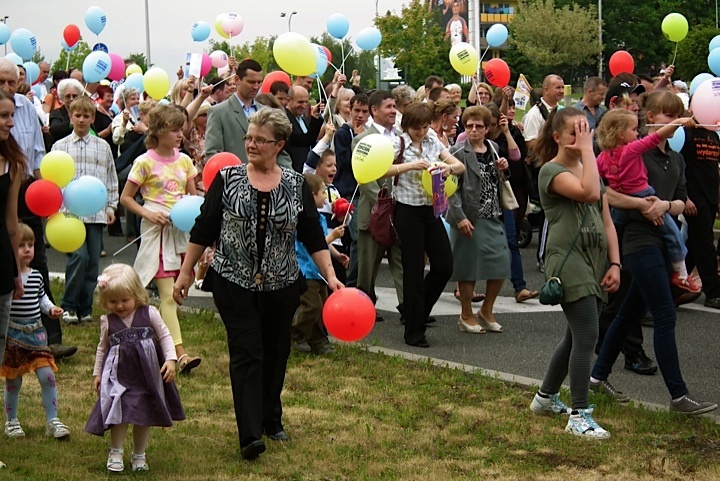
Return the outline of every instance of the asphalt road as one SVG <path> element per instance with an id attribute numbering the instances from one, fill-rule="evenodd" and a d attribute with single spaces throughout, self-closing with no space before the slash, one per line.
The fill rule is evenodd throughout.
<path id="1" fill-rule="evenodd" d="M 432 347 L 426 349 L 410 347 L 403 343 L 403 327 L 394 308 L 397 303 L 388 268 L 383 263 L 377 280 L 379 300 L 378 309 L 386 321 L 377 324 L 366 340 L 370 344 L 401 351 L 539 380 L 543 377 L 553 349 L 562 336 L 566 323 L 559 307 L 542 306 L 535 300 L 520 304 L 515 302 L 511 285 L 507 281 L 496 306 L 498 322 L 503 325 L 504 332 L 500 334 L 489 333 L 478 335 L 460 332 L 456 326 L 460 305 L 452 295 L 453 285 L 449 284 L 434 312 L 439 322 L 428 328 L 427 338 Z M 703 307 L 701 295 L 700 301 L 679 308 L 676 333 L 682 371 L 691 393 L 704 400 L 720 402 L 720 349 L 717 344 L 720 337 L 720 311 Z M 623 369 L 623 356 L 620 355 L 610 379 L 615 386 L 637 400 L 663 405 L 668 405 L 669 397 L 661 376 L 641 376 Z M 101 260 L 101 269 L 113 262 L 133 263 L 136 252 L 134 245 L 113 258 L 113 253 L 125 245 L 125 237 L 110 237 L 105 234 L 105 247 L 109 255 Z M 539 288 L 544 278 L 535 266 L 536 235 L 533 242 L 522 251 L 526 279 L 530 288 Z M 214 305 L 207 293 L 192 293 L 186 305 L 214 310 Z M 48 254 L 50 272 L 64 273 L 66 256 L 49 249 Z M 646 352 L 654 359 L 652 328 L 643 328 Z M 480 283 L 475 290 L 483 292 Z"/>

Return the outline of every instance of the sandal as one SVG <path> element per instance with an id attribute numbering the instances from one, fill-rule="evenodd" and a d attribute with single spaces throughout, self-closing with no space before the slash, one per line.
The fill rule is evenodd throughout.
<path id="1" fill-rule="evenodd" d="M 485 294 L 480 294 L 473 292 L 472 302 L 476 302 L 475 303 L 483 301 L 486 297 Z M 454 294 L 455 298 L 460 301 L 461 297 L 460 294 L 459 289 L 455 289 Z"/>
<path id="2" fill-rule="evenodd" d="M 532 291 L 528 289 L 523 289 L 515 293 L 515 298 L 516 302 L 520 303 L 530 299 L 533 299 L 539 296 L 539 291 Z"/>
<path id="3" fill-rule="evenodd" d="M 146 461 L 146 457 L 145 453 L 139 454 L 132 453 L 131 459 L 132 465 L 132 471 L 136 472 L 139 471 L 148 471 L 149 467 Z"/>
<path id="4" fill-rule="evenodd" d="M 178 373 L 183 374 L 189 374 L 191 370 L 197 367 L 201 362 L 201 358 L 197 357 L 191 357 L 187 354 L 183 354 L 177 361 Z"/>
<path id="5" fill-rule="evenodd" d="M 124 470 L 123 455 L 123 449 L 110 448 L 107 460 L 106 467 L 108 471 L 115 472 L 121 472 Z"/>

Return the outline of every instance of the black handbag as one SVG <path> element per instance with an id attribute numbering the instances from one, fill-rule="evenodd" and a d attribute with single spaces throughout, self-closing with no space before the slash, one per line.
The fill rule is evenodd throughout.
<path id="1" fill-rule="evenodd" d="M 562 302 L 564 295 L 564 291 L 561 280 L 559 277 L 565 264 L 579 237 L 583 225 L 588 212 L 587 206 L 585 206 L 584 213 L 578 229 L 571 245 L 561 264 L 556 276 L 551 277 L 547 279 L 540 289 L 539 302 L 544 305 L 556 305 Z"/>
<path id="2" fill-rule="evenodd" d="M 379 192 L 376 202 L 372 207 L 369 225 L 369 231 L 373 239 L 382 247 L 387 249 L 398 243 L 399 237 L 395 228 L 394 223 L 395 200 L 387 187 L 383 187 Z M 403 138 L 401 136 L 401 149 L 399 154 L 392 164 L 402 164 L 405 147 Z M 394 185 L 396 186 L 400 177 L 396 175 L 394 178 Z"/>

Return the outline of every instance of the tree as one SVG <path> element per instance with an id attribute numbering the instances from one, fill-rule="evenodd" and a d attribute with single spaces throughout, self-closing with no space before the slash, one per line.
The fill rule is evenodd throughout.
<path id="1" fill-rule="evenodd" d="M 64 49 L 61 50 L 59 58 L 53 64 L 51 68 L 51 72 L 58 70 L 68 70 L 71 68 L 82 70 L 83 61 L 91 52 L 90 48 L 84 40 L 80 40 L 76 45 L 77 45 L 75 49 L 69 52 Z"/>
<path id="2" fill-rule="evenodd" d="M 554 0 L 521 0 L 510 26 L 510 43 L 531 62 L 538 66 L 561 68 L 566 66 L 575 67 L 594 62 L 600 52 L 597 11 L 594 6 L 583 8 L 576 4 L 555 9 Z"/>
<path id="3" fill-rule="evenodd" d="M 148 67 L 146 57 L 144 53 L 139 53 L 135 52 L 137 53 L 132 53 L 128 55 L 127 59 L 132 61 L 139 66 L 140 66 L 143 72 L 147 71 Z"/>
<path id="4" fill-rule="evenodd" d="M 376 53 L 369 51 L 358 51 L 354 49 L 349 39 L 345 38 L 342 41 L 335 39 L 325 31 L 320 38 L 312 37 L 310 41 L 319 45 L 325 46 L 331 52 L 332 62 L 322 77 L 323 84 L 332 81 L 335 72 L 335 68 L 341 69 L 343 52 L 347 57 L 344 64 L 344 70 L 349 80 L 352 70 L 357 69 L 361 77 L 361 87 L 365 89 L 375 88 L 377 71 L 374 58 Z"/>
<path id="5" fill-rule="evenodd" d="M 42 53 L 40 48 L 38 48 L 32 58 L 31 61 L 37 64 L 41 62 L 45 61 L 45 55 Z"/>
<path id="6" fill-rule="evenodd" d="M 227 41 L 218 42 L 211 39 L 208 54 L 219 49 L 230 56 L 234 56 L 239 62 L 246 58 L 251 58 L 259 63 L 265 72 L 273 71 L 278 69 L 277 64 L 275 63 L 272 51 L 272 44 L 277 36 L 265 37 L 256 37 L 252 43 L 246 42 L 241 45 L 232 45 Z"/>
<path id="7" fill-rule="evenodd" d="M 686 38 L 678 44 L 678 49 L 676 63 L 675 77 L 691 81 L 698 73 L 709 72 L 707 61 L 709 41 L 719 33 L 713 25 L 699 25 L 690 29 Z"/>
<path id="8" fill-rule="evenodd" d="M 412 0 L 409 4 L 403 6 L 400 16 L 394 15 L 389 12 L 385 15 L 377 18 L 375 24 L 382 34 L 382 41 L 379 48 L 381 54 L 385 57 L 394 57 L 397 68 L 403 69 L 405 80 L 408 84 L 416 86 L 423 85 L 428 75 L 440 75 L 447 83 L 459 81 L 460 75 L 452 69 L 449 60 L 450 43 L 444 40 L 444 27 L 439 24 L 438 13 L 428 9 L 427 4 L 420 0 Z"/>

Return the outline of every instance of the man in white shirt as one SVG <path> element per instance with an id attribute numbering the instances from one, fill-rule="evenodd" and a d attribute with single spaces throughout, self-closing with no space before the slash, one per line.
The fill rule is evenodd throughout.
<path id="1" fill-rule="evenodd" d="M 531 142 L 535 140 L 539 135 L 541 129 L 551 110 L 557 106 L 564 96 L 564 82 L 562 78 L 557 75 L 552 74 L 545 77 L 543 84 L 543 94 L 539 103 L 531 108 L 523 118 L 524 136 L 529 148 L 533 148 Z"/>

